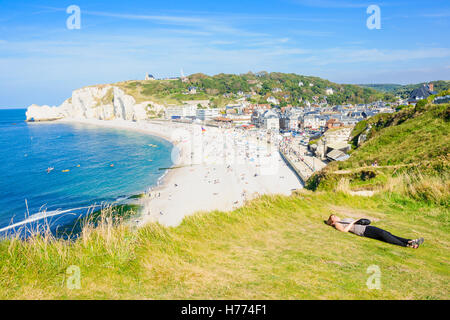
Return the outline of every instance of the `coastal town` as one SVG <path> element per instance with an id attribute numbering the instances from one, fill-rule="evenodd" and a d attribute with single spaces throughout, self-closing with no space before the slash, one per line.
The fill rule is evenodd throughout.
<path id="1" fill-rule="evenodd" d="M 373 89 L 355 85 L 339 85 L 319 79 L 294 75 L 261 73 L 242 75 L 219 75 L 212 77 L 201 74 L 192 75 L 188 77 L 157 79 L 147 74 L 144 81 L 130 80 L 115 84 L 90 86 L 72 91 L 72 97 L 56 107 L 32 105 L 26 111 L 27 122 L 56 121 L 61 123 L 94 125 L 123 130 L 132 130 L 162 138 L 172 143 L 174 147 L 171 153 L 172 168 L 160 168 L 167 173 L 162 175 L 157 185 L 150 187 L 140 201 L 142 216 L 134 221 L 139 226 L 153 220 L 168 226 L 175 226 L 181 223 L 184 217 L 200 210 L 233 210 L 262 195 L 269 194 L 289 195 L 305 186 L 311 176 L 333 162 L 347 160 L 354 148 L 362 145 L 368 138 L 370 126 L 360 123 L 379 114 L 391 115 L 404 108 L 412 108 L 432 95 L 434 104 L 446 103 L 449 97 L 442 94 L 435 95 L 434 86 L 440 91 L 448 85 L 441 81 L 419 84 L 406 95 L 380 94 Z M 240 90 L 227 92 L 232 86 L 247 87 L 251 92 Z M 359 124 L 360 133 L 355 139 L 352 133 Z M 371 165 L 379 166 L 375 159 Z M 153 143 L 150 147 L 158 149 Z"/>
<path id="2" fill-rule="evenodd" d="M 355 125 L 361 121 L 380 113 L 395 113 L 401 105 L 412 105 L 434 93 L 433 84 L 429 83 L 411 93 L 409 98 L 391 102 L 378 101 L 365 104 L 353 104 L 333 105 L 327 104 L 327 96 L 313 96 L 313 102 L 301 100 L 298 106 L 289 105 L 281 107 L 278 100 L 270 95 L 266 104 L 254 104 L 249 102 L 252 95 L 241 92 L 226 94 L 228 98 L 235 97 L 238 103 L 228 105 L 223 108 L 210 108 L 210 100 L 185 100 L 182 105 L 172 105 L 165 108 L 164 119 L 171 122 L 200 124 L 206 127 L 232 128 L 239 130 L 254 131 L 267 136 L 269 141 L 276 141 L 279 150 L 284 159 L 297 174 L 301 180 L 306 181 L 313 173 L 322 169 L 331 161 L 342 161 L 348 159 L 351 148 L 350 141 L 352 131 Z M 325 88 L 325 94 L 330 95 L 334 94 L 333 88 Z M 195 94 L 197 89 L 191 86 L 186 94 Z M 279 87 L 272 90 L 275 95 L 282 91 Z M 441 103 L 449 98 L 441 97 L 435 103 Z M 303 82 L 298 85 L 303 86 Z"/>
<path id="3" fill-rule="evenodd" d="M 343 161 L 349 158 L 352 147 L 361 145 L 367 138 L 364 133 L 358 136 L 357 141 L 353 141 L 352 132 L 357 124 L 378 114 L 392 114 L 401 109 L 415 104 L 431 95 L 435 95 L 445 83 L 438 81 L 420 84 L 405 94 L 380 94 L 368 85 L 341 85 L 317 78 L 277 73 L 258 72 L 241 75 L 217 75 L 212 77 L 201 74 L 194 74 L 187 77 L 181 69 L 181 76 L 158 79 L 146 72 L 144 80 L 129 80 L 121 83 L 86 87 L 74 91 L 71 97 L 58 107 L 31 105 L 27 111 L 27 121 L 45 121 L 63 119 L 86 120 L 125 120 L 138 123 L 152 123 L 159 126 L 173 128 L 179 125 L 187 130 L 192 130 L 193 125 L 211 131 L 206 128 L 215 128 L 223 132 L 235 132 L 240 137 L 258 137 L 258 141 L 266 142 L 278 153 L 303 184 L 315 173 L 321 170 L 329 163 L 335 161 Z M 434 103 L 438 104 L 448 102 L 449 96 L 436 96 Z M 242 88 L 237 91 L 231 88 Z"/>

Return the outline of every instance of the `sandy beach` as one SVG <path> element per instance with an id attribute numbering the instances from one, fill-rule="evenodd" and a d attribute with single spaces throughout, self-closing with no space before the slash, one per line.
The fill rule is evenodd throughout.
<path id="1" fill-rule="evenodd" d="M 246 131 L 239 129 L 227 129 L 190 124 L 185 124 L 172 122 L 146 121 L 135 122 L 119 120 L 106 121 L 96 120 L 61 120 L 67 122 L 75 122 L 120 129 L 132 130 L 161 137 L 173 143 L 175 147 L 172 153 L 173 166 L 164 177 L 161 184 L 155 187 L 140 201 L 142 206 L 141 216 L 135 219 L 139 225 L 151 222 L 158 222 L 167 226 L 176 226 L 180 224 L 185 216 L 190 215 L 196 212 L 217 210 L 228 211 L 242 206 L 246 201 L 263 194 L 277 194 L 290 195 L 292 191 L 303 187 L 300 181 L 281 158 L 276 145 L 276 138 L 268 144 L 269 137 L 266 133 L 254 131 Z"/>

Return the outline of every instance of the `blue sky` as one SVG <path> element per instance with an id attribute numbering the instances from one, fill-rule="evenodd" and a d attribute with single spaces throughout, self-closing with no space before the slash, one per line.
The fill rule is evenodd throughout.
<path id="1" fill-rule="evenodd" d="M 182 68 L 186 74 L 201 72 L 212 75 L 219 73 L 244 73 L 250 71 L 276 71 L 318 76 L 340 83 L 413 83 L 450 78 L 450 0 L 422 1 L 306 0 L 252 1 L 243 0 L 213 1 L 113 1 L 81 0 L 61 1 L 16 1 L 0 1 L 0 107 L 25 107 L 33 103 L 40 104 L 58 105 L 71 95 L 71 91 L 82 86 L 133 79 L 142 79 L 147 71 L 157 77 L 178 76 Z M 381 29 L 368 30 L 366 8 L 373 3 L 381 8 Z M 81 8 L 81 30 L 68 30 L 65 24 L 70 15 L 65 10 L 72 4 Z"/>

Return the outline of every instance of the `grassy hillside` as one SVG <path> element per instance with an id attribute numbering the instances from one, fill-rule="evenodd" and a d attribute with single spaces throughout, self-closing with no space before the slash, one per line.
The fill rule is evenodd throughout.
<path id="1" fill-rule="evenodd" d="M 251 95 L 250 101 L 254 103 L 267 103 L 267 98 L 272 96 L 279 100 L 281 107 L 288 104 L 297 105 L 302 104 L 306 100 L 313 102 L 313 97 L 318 97 L 320 102 L 325 95 L 325 88 L 334 88 L 334 95 L 328 95 L 327 100 L 329 104 L 360 103 L 367 103 L 382 99 L 389 101 L 394 99 L 394 96 L 387 93 L 382 93 L 370 88 L 364 88 L 354 85 L 337 84 L 317 77 L 312 77 L 293 74 L 260 72 L 255 74 L 249 73 L 240 75 L 228 74 L 220 74 L 213 76 L 209 76 L 202 74 L 194 74 L 188 77 L 188 82 L 182 82 L 181 80 L 133 81 L 122 82 L 114 84 L 120 87 L 128 94 L 133 95 L 138 102 L 149 100 L 162 104 L 176 104 L 188 100 L 210 100 L 212 105 L 216 107 L 222 107 L 230 103 L 234 103 L 246 94 Z M 197 88 L 197 94 L 187 94 L 189 86 Z M 274 89 L 281 89 L 275 93 Z M 303 85 L 299 86 L 300 81 Z"/>
<path id="2" fill-rule="evenodd" d="M 450 137 L 450 104 L 435 105 L 431 103 L 433 96 L 414 107 L 407 107 L 394 114 L 380 114 L 358 124 L 353 131 L 353 144 L 356 149 L 351 153 L 351 157 L 346 161 L 332 163 L 322 171 L 312 176 L 307 185 L 311 190 L 329 190 L 335 188 L 346 188 L 351 191 L 363 190 L 390 191 L 394 190 L 407 194 L 411 197 L 420 200 L 443 204 L 450 205 Z M 360 135 L 366 135 L 368 139 L 358 147 L 357 142 Z M 377 166 L 371 165 L 377 162 Z"/>
<path id="3" fill-rule="evenodd" d="M 347 195 L 343 193 L 311 192 L 304 191 L 290 197 L 268 196 L 253 201 L 245 207 L 229 213 L 215 212 L 188 217 L 178 228 L 167 228 L 152 224 L 138 230 L 133 230 L 122 224 L 115 225 L 105 221 L 96 229 L 86 229 L 82 238 L 72 243 L 41 238 L 35 238 L 27 241 L 11 240 L 0 242 L 0 298 L 5 299 L 73 299 L 123 299 L 138 298 L 163 299 L 447 299 L 449 295 L 449 237 L 448 209 L 412 201 L 400 195 L 386 194 L 368 198 Z M 427 242 L 418 250 L 399 247 L 349 234 L 339 233 L 322 222 L 331 212 L 348 217 L 368 217 L 377 225 L 398 234 L 411 237 L 424 236 Z M 381 290 L 369 290 L 365 284 L 368 278 L 367 267 L 377 265 L 381 271 Z M 81 272 L 81 289 L 67 289 L 67 267 L 77 265 Z"/>
<path id="4" fill-rule="evenodd" d="M 411 164 L 437 160 L 442 156 L 448 156 L 450 151 L 450 142 L 448 137 L 450 133 L 449 117 L 449 105 L 429 105 L 423 110 L 418 110 L 413 107 L 406 108 L 395 114 L 380 114 L 358 124 L 353 133 L 353 141 L 357 140 L 360 135 L 360 131 L 366 128 L 370 125 L 372 128 L 368 135 L 368 141 L 353 152 L 352 156 L 349 160 L 339 164 L 339 168 L 355 168 L 360 166 L 369 165 L 375 161 L 380 165 Z"/>

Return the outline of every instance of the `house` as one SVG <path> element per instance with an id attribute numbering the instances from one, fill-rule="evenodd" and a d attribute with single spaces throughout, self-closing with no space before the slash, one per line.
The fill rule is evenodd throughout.
<path id="1" fill-rule="evenodd" d="M 315 152 L 317 157 L 318 156 L 323 160 L 327 159 L 333 161 L 341 160 L 342 158 L 346 158 L 345 155 L 351 148 L 350 144 L 348 142 L 350 138 L 353 127 L 343 127 L 338 129 L 332 130 L 327 130 L 323 135 L 319 142 L 317 143 L 317 147 Z M 334 152 L 328 157 L 328 154 L 336 149 L 338 151 Z"/>
<path id="2" fill-rule="evenodd" d="M 272 103 L 270 104 L 278 105 L 279 103 L 279 102 L 276 98 L 272 97 L 268 97 L 270 98 L 267 98 L 267 102 Z"/>
<path id="3" fill-rule="evenodd" d="M 411 92 L 408 100 L 408 104 L 414 104 L 421 100 L 428 98 L 431 95 L 436 93 L 430 89 L 434 89 L 434 85 L 430 83 L 431 84 L 424 84 L 420 87 L 415 89 Z"/>
<path id="4" fill-rule="evenodd" d="M 334 118 L 330 118 L 326 123 L 326 127 L 327 129 L 338 128 L 344 126 L 344 124 L 336 119 Z"/>
<path id="5" fill-rule="evenodd" d="M 274 88 L 272 91 L 273 93 L 277 93 L 282 92 L 282 89 L 277 87 L 278 88 Z"/>
<path id="6" fill-rule="evenodd" d="M 269 104 L 256 104 L 249 106 L 254 109 L 268 110 L 271 109 L 271 105 Z"/>
<path id="7" fill-rule="evenodd" d="M 303 126 L 304 128 L 313 129 L 319 129 L 320 125 L 320 115 L 316 114 L 308 114 L 303 117 Z"/>
<path id="8" fill-rule="evenodd" d="M 261 124 L 263 128 L 267 130 L 278 131 L 280 127 L 279 126 L 279 117 L 277 113 L 276 113 L 272 110 L 266 110 L 261 116 L 262 120 Z"/>
<path id="9" fill-rule="evenodd" d="M 284 128 L 284 130 L 289 130 L 296 131 L 300 128 L 303 121 L 303 116 L 301 115 L 291 114 L 287 116 L 286 116 L 283 122 Z M 281 126 L 281 121 L 280 124 Z"/>
<path id="10" fill-rule="evenodd" d="M 334 94 L 334 90 L 331 88 L 326 88 L 325 90 L 325 94 L 328 95 L 333 95 Z"/>
<path id="11" fill-rule="evenodd" d="M 196 94 L 197 92 L 197 87 L 189 87 L 188 89 L 188 93 L 191 94 Z"/>
<path id="12" fill-rule="evenodd" d="M 304 86 L 304 84 L 301 80 L 298 84 L 299 88 L 300 87 Z"/>
<path id="13" fill-rule="evenodd" d="M 360 121 L 365 119 L 366 117 L 367 119 L 367 114 L 363 111 L 352 111 L 347 114 L 348 117 L 356 119 Z"/>
<path id="14" fill-rule="evenodd" d="M 154 76 L 148 73 L 146 73 L 145 78 L 145 80 L 155 80 Z"/>
<path id="15" fill-rule="evenodd" d="M 356 119 L 344 116 L 344 117 L 341 118 L 341 122 L 342 122 L 344 126 L 352 126 L 356 125 L 359 121 L 360 120 Z"/>
<path id="16" fill-rule="evenodd" d="M 303 110 L 295 107 L 290 107 L 292 108 L 285 108 L 285 112 L 280 116 L 280 129 L 285 130 L 290 130 L 297 131 L 301 126 L 303 122 Z"/>

